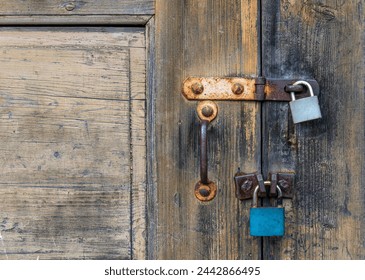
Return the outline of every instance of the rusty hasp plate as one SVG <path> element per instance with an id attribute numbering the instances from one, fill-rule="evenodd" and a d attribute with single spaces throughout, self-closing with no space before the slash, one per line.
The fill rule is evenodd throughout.
<path id="1" fill-rule="evenodd" d="M 284 172 L 278 173 L 270 172 L 269 177 L 271 182 L 275 182 L 280 189 L 281 189 L 283 196 L 283 198 L 293 198 L 294 192 L 294 184 L 295 174 L 293 173 L 282 173 Z"/>
<path id="2" fill-rule="evenodd" d="M 183 83 L 182 94 L 189 100 L 231 100 L 260 101 L 291 101 L 290 90 L 294 91 L 296 94 L 296 99 L 298 99 L 309 96 L 309 93 L 305 87 L 299 86 L 292 86 L 295 82 L 302 79 L 278 79 L 259 77 L 252 77 L 247 76 L 243 77 L 228 77 L 224 78 L 214 77 L 188 77 Z M 319 91 L 319 87 L 317 81 L 312 79 L 303 79 L 306 81 L 312 86 L 314 95 L 318 95 Z"/>
<path id="3" fill-rule="evenodd" d="M 313 90 L 314 95 L 319 95 L 319 86 L 317 81 L 312 79 L 296 79 L 266 79 L 265 88 L 265 101 L 291 101 L 290 90 L 294 90 L 296 99 L 299 99 L 310 96 L 309 92 L 307 88 L 302 86 L 291 86 L 296 82 L 300 80 L 304 80 L 310 84 Z"/>
<path id="4" fill-rule="evenodd" d="M 255 100 L 255 91 L 256 93 L 255 84 L 255 78 L 215 78 L 213 77 L 209 78 L 189 77 L 184 81 L 183 86 L 183 95 L 189 100 Z"/>
<path id="5" fill-rule="evenodd" d="M 236 192 L 236 197 L 241 200 L 250 199 L 254 196 L 253 195 L 254 191 L 257 186 L 260 186 L 259 196 L 261 197 L 266 195 L 266 193 L 263 179 L 262 178 L 261 174 L 254 173 L 248 174 L 241 173 L 237 173 L 234 178 L 235 182 Z"/>
<path id="6" fill-rule="evenodd" d="M 282 192 L 282 198 L 293 198 L 294 190 L 294 180 L 295 174 L 288 172 L 281 172 L 277 173 L 271 172 L 269 175 L 269 181 L 264 181 L 262 175 L 258 173 L 252 173 L 248 174 L 238 171 L 235 175 L 234 179 L 235 183 L 236 197 L 241 200 L 244 200 L 253 198 L 253 194 L 256 187 L 258 186 L 260 187 L 259 196 L 262 197 L 268 196 L 273 197 L 277 197 L 277 185 Z"/>

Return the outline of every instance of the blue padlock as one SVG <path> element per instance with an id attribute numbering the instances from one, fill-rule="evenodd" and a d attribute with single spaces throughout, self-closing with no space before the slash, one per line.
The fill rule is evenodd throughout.
<path id="1" fill-rule="evenodd" d="M 285 230 L 285 209 L 282 204 L 282 193 L 281 189 L 277 186 L 277 190 L 278 194 L 277 199 L 278 203 L 277 207 L 257 207 L 258 199 L 258 195 L 259 185 L 255 189 L 253 197 L 253 205 L 250 211 L 250 236 L 284 236 Z"/>

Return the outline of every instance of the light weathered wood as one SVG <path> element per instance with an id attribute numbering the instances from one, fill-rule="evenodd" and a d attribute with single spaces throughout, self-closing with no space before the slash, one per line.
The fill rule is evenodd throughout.
<path id="1" fill-rule="evenodd" d="M 0 0 L 0 15 L 104 15 L 150 15 L 154 14 L 154 0 L 124 0 L 120 1 L 110 0 L 85 0 L 81 1 L 77 0 L 72 1 L 66 0 L 38 0 L 28 1 L 16 0 L 12 1 Z"/>
<path id="2" fill-rule="evenodd" d="M 30 186 L 1 186 L 0 207 L 1 207 L 0 254 L 1 259 L 112 259 L 129 258 L 130 254 L 130 226 L 129 216 L 126 211 L 130 205 L 129 194 L 129 185 L 119 187 L 115 190 L 103 190 L 103 186 L 96 190 L 88 190 L 86 186 L 61 187 L 33 186 L 30 182 Z"/>
<path id="3" fill-rule="evenodd" d="M 272 77 L 315 77 L 321 86 L 319 98 L 323 119 L 294 126 L 288 114 L 288 105 L 279 103 L 265 103 L 264 118 L 265 130 L 264 137 L 265 149 L 263 153 L 266 171 L 296 171 L 295 199 L 286 202 L 286 236 L 282 239 L 268 239 L 264 244 L 264 258 L 271 259 L 365 259 L 364 241 L 365 237 L 365 203 L 364 199 L 365 165 L 364 160 L 365 144 L 364 137 L 365 113 L 364 90 L 364 12 L 359 1 L 271 1 L 265 3 L 263 13 L 263 53 L 264 75 Z"/>
<path id="4" fill-rule="evenodd" d="M 130 95 L 131 132 L 130 139 L 131 143 L 132 179 L 131 177 L 133 191 L 131 196 L 132 236 L 132 259 L 145 259 L 147 255 L 146 241 L 147 237 L 146 210 L 146 179 L 146 157 L 147 153 L 146 138 L 146 49 L 138 48 L 132 48 L 130 52 Z"/>
<path id="5" fill-rule="evenodd" d="M 151 19 L 152 15 L 127 15 L 123 14 L 121 15 L 74 15 L 70 16 L 66 15 L 62 15 L 54 16 L 46 15 L 18 16 L 0 16 L 0 24 L 4 26 L 15 26 L 19 25 L 23 26 L 28 25 L 48 25 L 91 25 L 137 25 L 141 26 L 145 25 Z"/>
<path id="6" fill-rule="evenodd" d="M 199 179 L 199 152 L 198 141 L 199 121 L 195 112 L 196 102 L 186 101 L 181 94 L 181 84 L 187 76 L 233 76 L 243 74 L 258 74 L 257 13 L 257 1 L 240 1 L 236 0 L 224 1 L 181 1 L 161 0 L 156 2 L 156 86 L 155 90 L 156 106 L 155 130 L 157 175 L 157 231 L 154 244 L 149 245 L 149 250 L 155 250 L 152 257 L 162 259 L 256 259 L 260 257 L 260 240 L 249 237 L 247 224 L 248 211 L 251 204 L 247 202 L 242 204 L 235 197 L 233 178 L 238 166 L 247 172 L 260 171 L 260 105 L 256 103 L 228 102 L 218 102 L 219 110 L 218 116 L 208 128 L 209 146 L 209 178 L 218 184 L 218 195 L 211 203 L 201 203 L 194 197 L 194 187 Z"/>
<path id="7" fill-rule="evenodd" d="M 145 195 L 146 175 L 145 98 L 145 66 L 146 56 L 144 28 L 4 28 L 0 29 L 0 164 L 1 168 L 0 185 L 0 258 L 7 259 L 115 259 L 145 258 L 146 199 Z"/>
<path id="8" fill-rule="evenodd" d="M 29 27 L 25 28 L 21 27 L 1 27 L 2 36 L 0 38 L 2 44 L 7 44 L 7 48 L 15 48 L 19 49 L 26 48 L 49 49 L 56 48 L 63 49 L 72 48 L 76 50 L 89 47 L 92 51 L 113 50 L 126 50 L 126 47 L 140 48 L 144 48 L 144 28 L 134 27 L 126 28 L 104 27 L 93 28 L 85 27 L 64 27 L 61 29 L 53 27 Z M 111 44 L 105 44 L 106 37 Z M 31 36 L 23 36 L 29 33 L 31 33 Z M 67 36 L 61 33 L 67 32 Z M 119 65 L 115 65 L 112 67 L 119 67 Z"/>

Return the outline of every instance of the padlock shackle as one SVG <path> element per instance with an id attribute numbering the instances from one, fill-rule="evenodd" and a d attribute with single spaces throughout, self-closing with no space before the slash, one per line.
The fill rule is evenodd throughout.
<path id="1" fill-rule="evenodd" d="M 257 207 L 258 198 L 258 194 L 259 186 L 257 186 L 254 191 L 253 196 L 253 203 L 252 207 Z"/>
<path id="2" fill-rule="evenodd" d="M 256 208 L 257 206 L 258 200 L 258 196 L 259 186 L 256 186 L 256 187 L 253 194 L 253 203 L 252 207 Z M 283 198 L 282 197 L 282 192 L 281 188 L 277 185 L 276 186 L 277 192 L 278 194 L 277 199 Z M 266 181 L 263 183 L 267 186 L 268 184 L 270 187 L 271 183 L 270 181 Z"/>
<path id="3" fill-rule="evenodd" d="M 314 93 L 312 87 L 308 82 L 304 81 L 298 81 L 293 84 L 294 85 L 303 85 L 308 88 L 310 95 L 310 96 L 314 96 Z M 297 100 L 295 98 L 295 92 L 290 92 L 292 101 L 293 101 Z"/>

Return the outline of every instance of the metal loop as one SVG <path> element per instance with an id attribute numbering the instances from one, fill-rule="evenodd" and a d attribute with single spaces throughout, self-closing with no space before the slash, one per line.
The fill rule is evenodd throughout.
<path id="1" fill-rule="evenodd" d="M 310 96 L 314 96 L 314 93 L 312 87 L 308 82 L 304 81 L 298 81 L 293 84 L 294 86 L 297 85 L 303 85 L 307 87 L 309 91 L 310 95 Z M 291 93 L 291 98 L 293 102 L 295 99 L 295 92 L 291 92 L 290 95 Z"/>
<path id="2" fill-rule="evenodd" d="M 259 186 L 257 186 L 254 191 L 253 196 L 253 207 L 257 207 L 258 198 L 258 194 Z"/>

